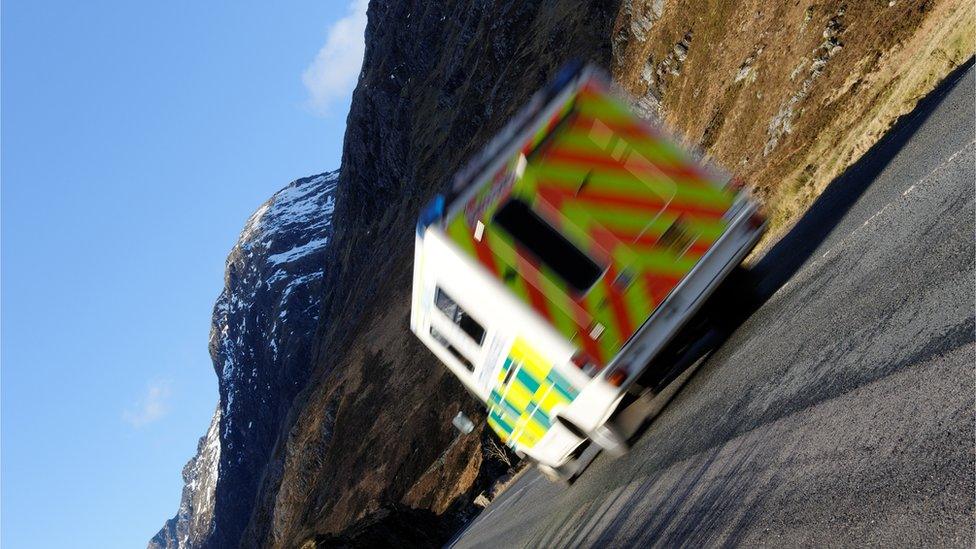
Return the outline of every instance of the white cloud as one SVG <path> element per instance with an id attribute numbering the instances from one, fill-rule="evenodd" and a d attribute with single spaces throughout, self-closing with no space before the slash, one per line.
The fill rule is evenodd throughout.
<path id="1" fill-rule="evenodd" d="M 365 49 L 364 34 L 367 21 L 366 15 L 368 0 L 351 0 L 347 15 L 334 23 L 328 30 L 326 41 L 311 64 L 303 73 L 302 80 L 309 94 L 309 104 L 313 110 L 320 114 L 326 114 L 332 102 L 348 95 L 355 88 L 361 68 Z"/>
<path id="2" fill-rule="evenodd" d="M 167 380 L 157 380 L 150 383 L 145 394 L 135 406 L 123 412 L 123 419 L 135 428 L 139 428 L 160 419 L 169 412 L 169 398 L 171 394 L 171 383 Z"/>

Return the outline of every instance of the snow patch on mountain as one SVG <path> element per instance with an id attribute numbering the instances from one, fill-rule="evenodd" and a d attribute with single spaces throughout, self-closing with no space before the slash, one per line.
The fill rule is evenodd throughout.
<path id="1" fill-rule="evenodd" d="M 268 260 L 273 263 L 277 264 L 292 261 L 315 251 L 322 249 L 328 242 L 328 238 L 321 238 L 295 247 L 285 252 L 269 256 Z"/>

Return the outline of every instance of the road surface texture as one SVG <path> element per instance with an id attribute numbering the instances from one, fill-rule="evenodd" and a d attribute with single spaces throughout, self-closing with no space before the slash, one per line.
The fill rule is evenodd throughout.
<path id="1" fill-rule="evenodd" d="M 822 195 L 808 213 L 754 266 L 760 294 L 758 308 L 719 344 L 675 398 L 635 441 L 631 453 L 617 460 L 600 454 L 571 488 L 550 484 L 534 470 L 525 475 L 481 513 L 455 541 L 456 547 L 697 546 L 974 546 L 974 363 L 976 356 L 974 313 L 974 263 L 976 259 L 974 197 L 974 78 L 972 61 L 955 73 Z"/>

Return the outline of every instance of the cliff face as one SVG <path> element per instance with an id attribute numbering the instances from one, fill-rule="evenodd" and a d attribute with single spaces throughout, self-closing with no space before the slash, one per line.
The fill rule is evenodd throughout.
<path id="1" fill-rule="evenodd" d="M 214 531 L 210 539 L 212 546 L 228 546 L 236 543 L 251 511 L 257 487 L 273 446 L 279 435 L 279 426 L 293 398 L 304 385 L 309 372 L 309 348 L 315 333 L 326 265 L 325 255 L 333 229 L 332 221 L 339 175 L 338 171 L 295 181 L 277 193 L 251 216 L 228 259 L 224 290 L 216 302 L 209 349 L 219 380 L 220 403 L 222 407 L 220 472 L 216 488 Z"/>

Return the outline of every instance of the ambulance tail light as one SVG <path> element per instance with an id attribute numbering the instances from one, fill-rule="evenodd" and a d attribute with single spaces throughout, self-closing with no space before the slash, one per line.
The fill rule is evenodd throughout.
<path id="1" fill-rule="evenodd" d="M 737 177 L 735 177 L 730 180 L 728 184 L 728 188 L 732 191 L 738 193 L 743 191 L 746 187 L 746 183 L 744 180 Z"/>
<path id="2" fill-rule="evenodd" d="M 607 381 L 615 387 L 621 387 L 626 380 L 628 376 L 628 374 L 626 370 L 622 368 L 618 368 L 612 372 L 607 376 Z"/>
<path id="3" fill-rule="evenodd" d="M 749 224 L 752 229 L 757 230 L 761 228 L 766 222 L 766 217 L 761 210 L 758 209 L 750 215 L 749 220 Z"/>
<path id="4" fill-rule="evenodd" d="M 572 356 L 571 361 L 574 365 L 588 375 L 592 376 L 599 372 L 601 368 L 592 358 L 590 355 L 583 351 L 579 351 Z"/>

